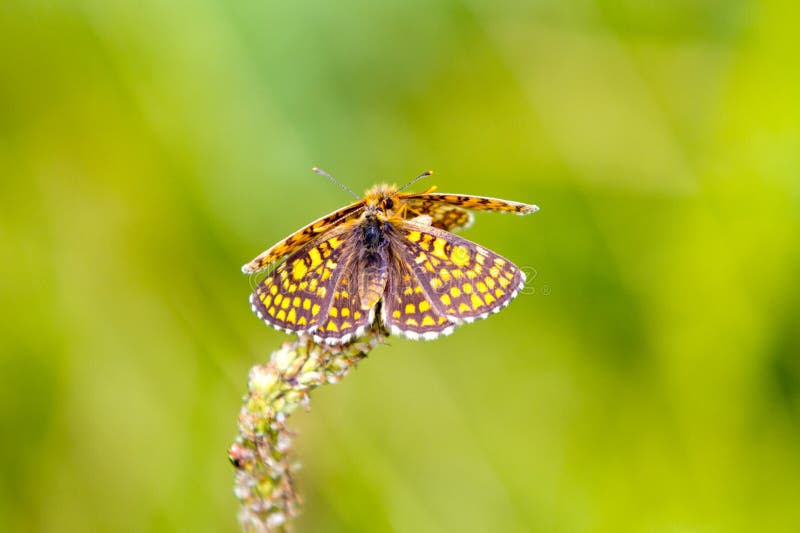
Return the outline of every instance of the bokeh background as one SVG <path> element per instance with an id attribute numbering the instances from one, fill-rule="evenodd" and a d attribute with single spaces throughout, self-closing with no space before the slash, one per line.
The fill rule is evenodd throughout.
<path id="1" fill-rule="evenodd" d="M 465 236 L 501 253 L 533 273 L 528 292 L 500 314 L 430 344 L 396 339 L 378 350 L 342 383 L 315 391 L 311 411 L 293 417 L 305 505 L 299 531 L 353 532 L 630 531 L 666 532 L 798 531 L 800 516 L 800 54 L 797 6 L 789 1 L 706 0 L 646 2 L 623 0 L 300 2 L 202 0 L 158 2 L 4 0 L 0 6 L 0 291 L 0 531 L 236 531 L 236 506 L 227 456 L 248 371 L 286 338 L 255 319 L 246 303 L 250 286 L 239 265 L 303 224 L 350 201 L 346 194 L 308 169 L 318 164 L 358 191 L 379 181 L 404 182 L 430 167 L 441 190 L 494 196 L 540 204 L 541 212 L 526 218 L 481 214 Z"/>

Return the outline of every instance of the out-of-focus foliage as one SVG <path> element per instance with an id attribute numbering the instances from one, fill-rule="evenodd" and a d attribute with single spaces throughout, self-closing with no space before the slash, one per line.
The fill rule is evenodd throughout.
<path id="1" fill-rule="evenodd" d="M 362 2 L 6 0 L 0 4 L 0 450 L 0 531 L 232 531 L 236 528 L 231 468 L 226 459 L 249 369 L 286 339 L 251 315 L 246 299 L 251 287 L 238 266 L 291 231 L 351 199 L 308 168 L 318 164 L 357 190 L 381 180 L 403 182 L 430 167 L 441 189 L 538 203 L 542 212 L 526 218 L 481 214 L 466 235 L 534 272 L 528 292 L 500 314 L 431 343 L 391 339 L 339 385 L 315 392 L 312 412 L 294 417 L 306 502 L 301 531 L 636 531 L 795 531 L 800 519 L 800 48 L 797 5 L 784 1 L 483 0 Z"/>

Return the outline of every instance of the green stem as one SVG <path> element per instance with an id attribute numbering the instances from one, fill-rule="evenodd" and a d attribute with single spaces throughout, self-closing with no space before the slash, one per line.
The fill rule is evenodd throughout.
<path id="1" fill-rule="evenodd" d="M 299 406 L 309 408 L 309 392 L 318 386 L 339 381 L 383 339 L 381 333 L 373 332 L 368 335 L 344 346 L 317 344 L 305 337 L 287 343 L 271 354 L 267 364 L 253 366 L 249 373 L 248 391 L 239 415 L 239 435 L 229 451 L 229 457 L 236 469 L 234 493 L 240 502 L 239 520 L 242 530 L 248 532 L 272 532 L 289 530 L 289 521 L 298 515 L 301 500 L 295 486 L 293 472 L 296 467 L 291 458 L 291 434 L 286 425 L 287 417 Z"/>

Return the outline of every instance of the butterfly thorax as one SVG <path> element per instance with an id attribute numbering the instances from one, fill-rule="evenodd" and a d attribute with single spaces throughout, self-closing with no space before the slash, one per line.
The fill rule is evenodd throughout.
<path id="1" fill-rule="evenodd" d="M 385 218 L 374 212 L 368 210 L 364 215 L 360 225 L 360 229 L 362 238 L 362 242 L 366 251 L 373 252 L 377 252 L 386 245 L 385 225 L 387 224 Z"/>

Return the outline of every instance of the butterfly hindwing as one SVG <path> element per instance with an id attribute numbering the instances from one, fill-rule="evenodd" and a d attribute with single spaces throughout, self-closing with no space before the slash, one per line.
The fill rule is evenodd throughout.
<path id="1" fill-rule="evenodd" d="M 345 271 L 336 284 L 326 317 L 313 332 L 315 341 L 330 344 L 342 344 L 363 334 L 374 318 L 374 308 L 363 309 L 359 288 L 359 280 L 361 276 L 365 275 L 363 262 L 355 255 L 347 261 Z"/>
<path id="2" fill-rule="evenodd" d="M 401 257 L 410 267 L 433 307 L 446 318 L 455 323 L 468 322 L 487 317 L 490 313 L 497 312 L 508 304 L 520 292 L 525 280 L 524 273 L 514 264 L 497 254 L 459 236 L 411 221 L 404 221 L 396 225 L 393 242 Z"/>
<path id="3" fill-rule="evenodd" d="M 328 315 L 342 279 L 353 254 L 354 241 L 352 235 L 354 224 L 350 223 L 335 229 L 317 240 L 297 250 L 262 280 L 250 298 L 252 308 L 261 319 L 275 328 L 290 333 L 310 333 L 327 324 Z"/>
<path id="4" fill-rule="evenodd" d="M 404 336 L 413 339 L 433 339 L 441 335 L 448 335 L 454 331 L 454 323 L 445 317 L 431 301 L 429 297 L 422 287 L 417 275 L 412 271 L 411 265 L 396 257 L 391 266 L 387 289 L 383 300 L 382 313 L 382 320 L 386 328 L 391 334 Z"/>

